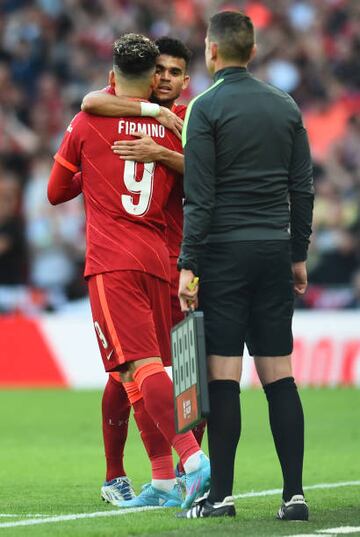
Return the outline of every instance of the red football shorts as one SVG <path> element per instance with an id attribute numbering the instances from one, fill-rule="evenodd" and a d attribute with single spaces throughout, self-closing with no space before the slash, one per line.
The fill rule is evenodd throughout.
<path id="1" fill-rule="evenodd" d="M 178 323 L 184 319 L 184 315 L 181 311 L 180 304 L 178 296 L 179 278 L 179 272 L 177 269 L 177 257 L 170 257 L 171 271 L 171 308 L 172 326 Z"/>
<path id="2" fill-rule="evenodd" d="M 150 357 L 161 357 L 164 365 L 171 365 L 170 334 L 171 324 L 170 287 L 168 283 L 149 274 L 136 271 L 116 271 L 92 276 L 88 279 L 89 295 L 94 325 L 104 366 L 106 372 L 116 371 L 124 363 Z"/>

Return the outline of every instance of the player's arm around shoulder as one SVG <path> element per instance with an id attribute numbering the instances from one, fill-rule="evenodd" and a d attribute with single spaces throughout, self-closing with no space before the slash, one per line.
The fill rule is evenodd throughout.
<path id="1" fill-rule="evenodd" d="M 184 156 L 182 152 L 175 151 L 162 147 L 160 149 L 158 161 L 164 165 L 182 175 L 184 174 Z"/>
<path id="2" fill-rule="evenodd" d="M 183 123 L 182 119 L 170 110 L 165 107 L 152 103 L 134 100 L 124 96 L 117 96 L 110 86 L 103 90 L 95 91 L 88 93 L 83 99 L 81 106 L 82 111 L 90 114 L 111 117 L 154 117 L 165 127 L 172 131 L 175 135 L 181 138 L 181 132 Z"/>
<path id="3" fill-rule="evenodd" d="M 173 150 L 154 141 L 151 137 L 139 132 L 132 135 L 137 138 L 134 140 L 115 141 L 112 149 L 115 154 L 118 154 L 121 159 L 126 160 L 131 160 L 139 162 L 159 162 L 178 173 L 183 174 L 184 170 L 184 158 L 182 153 L 180 144 L 173 144 L 174 148 Z M 178 145 L 177 150 L 175 149 Z"/>
<path id="4" fill-rule="evenodd" d="M 113 87 L 110 85 L 105 88 L 96 91 L 90 92 L 84 96 L 81 105 L 81 109 L 82 111 L 90 114 L 111 117 L 118 117 L 137 116 L 141 115 L 141 105 L 140 101 L 132 100 L 129 98 L 116 95 Z"/>

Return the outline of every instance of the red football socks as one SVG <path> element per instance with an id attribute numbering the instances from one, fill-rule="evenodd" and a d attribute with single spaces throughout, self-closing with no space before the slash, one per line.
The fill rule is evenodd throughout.
<path id="1" fill-rule="evenodd" d="M 152 469 L 152 479 L 157 479 L 161 480 L 172 479 L 175 477 L 172 456 L 171 447 L 159 429 L 155 425 L 145 408 L 143 398 L 142 398 L 133 404 L 134 416 L 136 422 L 145 448 L 151 463 Z"/>
<path id="2" fill-rule="evenodd" d="M 192 454 L 199 452 L 199 445 L 191 432 L 180 434 L 176 434 L 175 429 L 173 391 L 172 382 L 160 363 L 156 362 L 146 364 L 138 368 L 133 375 L 135 381 L 138 385 L 139 389 L 143 396 L 146 410 L 169 443 L 176 450 L 183 464 Z"/>
<path id="3" fill-rule="evenodd" d="M 126 393 L 121 382 L 115 380 L 110 374 L 105 388 L 102 400 L 102 418 L 103 434 L 106 462 L 106 480 L 109 481 L 117 477 L 126 475 L 123 464 L 124 448 L 127 436 L 129 415 L 131 407 Z"/>

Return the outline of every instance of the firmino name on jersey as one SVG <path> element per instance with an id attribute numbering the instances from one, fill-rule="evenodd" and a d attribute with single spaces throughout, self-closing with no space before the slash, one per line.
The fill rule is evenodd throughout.
<path id="1" fill-rule="evenodd" d="M 130 121 L 124 120 L 120 120 L 118 126 L 118 133 L 121 134 L 131 135 L 137 132 L 140 132 L 150 137 L 165 138 L 165 127 L 158 123 L 137 123 Z"/>

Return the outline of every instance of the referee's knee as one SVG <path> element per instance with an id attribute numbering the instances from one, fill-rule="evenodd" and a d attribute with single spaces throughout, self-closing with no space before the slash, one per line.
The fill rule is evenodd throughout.
<path id="1" fill-rule="evenodd" d="M 277 381 L 292 376 L 291 354 L 283 356 L 254 356 L 255 365 L 259 379 L 263 386 Z"/>
<path id="2" fill-rule="evenodd" d="M 216 380 L 232 380 L 238 382 L 240 382 L 242 370 L 242 356 L 231 356 L 209 355 L 208 358 L 208 378 L 209 382 Z"/>

